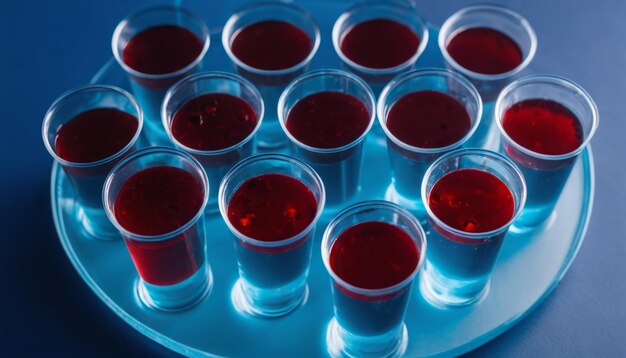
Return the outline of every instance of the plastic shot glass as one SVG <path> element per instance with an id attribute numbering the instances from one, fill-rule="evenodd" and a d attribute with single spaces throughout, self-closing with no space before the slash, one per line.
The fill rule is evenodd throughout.
<path id="1" fill-rule="evenodd" d="M 528 190 L 527 201 L 520 217 L 513 225 L 512 230 L 516 232 L 524 232 L 537 230 L 549 224 L 556 213 L 554 209 L 556 204 L 580 153 L 587 147 L 599 125 L 599 114 L 595 103 L 588 93 L 574 82 L 561 77 L 550 75 L 531 75 L 518 79 L 503 90 L 497 100 L 495 107 L 495 116 L 501 139 L 501 150 L 517 164 L 524 176 Z M 507 110 L 514 106 L 519 106 L 527 101 L 538 101 L 556 102 L 573 116 L 580 126 L 576 131 L 579 138 L 579 145 L 569 152 L 558 154 L 545 154 L 524 146 L 513 139 L 521 135 L 516 133 L 508 133 L 503 124 Z M 569 135 L 563 131 L 559 132 L 552 131 L 549 141 L 553 143 L 560 141 L 559 137 Z M 551 129 L 537 126 L 536 131 L 546 131 Z M 562 109 L 559 116 L 563 116 Z M 529 118 L 530 121 L 538 118 Z"/>
<path id="2" fill-rule="evenodd" d="M 428 28 L 415 9 L 406 2 L 398 1 L 385 1 L 376 0 L 359 2 L 341 14 L 333 26 L 332 37 L 333 46 L 343 65 L 369 83 L 376 95 L 380 93 L 385 84 L 398 75 L 414 67 L 415 63 L 427 46 L 429 37 Z M 401 24 L 412 30 L 419 39 L 419 43 L 414 54 L 403 62 L 395 66 L 386 68 L 377 68 L 365 66 L 354 61 L 343 51 L 342 44 L 347 33 L 356 26 L 366 21 L 379 19 L 390 20 Z"/>
<path id="3" fill-rule="evenodd" d="M 308 12 L 303 8 L 291 2 L 273 1 L 261 1 L 249 4 L 241 8 L 230 17 L 224 27 L 222 34 L 222 44 L 236 71 L 238 73 L 250 81 L 259 89 L 265 103 L 266 113 L 264 122 L 258 133 L 257 145 L 264 149 L 276 149 L 287 145 L 287 139 L 282 131 L 278 122 L 277 111 L 278 100 L 285 87 L 295 78 L 306 71 L 320 44 L 320 34 L 318 26 Z M 310 52 L 301 61 L 289 67 L 276 69 L 266 69 L 255 67 L 256 64 L 246 63 L 233 52 L 233 43 L 243 30 L 250 26 L 264 23 L 265 22 L 283 22 L 291 25 L 305 33 L 310 41 Z M 286 42 L 282 42 L 281 46 L 292 46 Z"/>
<path id="4" fill-rule="evenodd" d="M 500 91 L 526 69 L 534 57 L 537 47 L 537 38 L 533 29 L 527 20 L 512 10 L 494 5 L 474 5 L 463 8 L 449 17 L 443 24 L 440 30 L 438 40 L 439 48 L 443 56 L 447 68 L 455 71 L 465 76 L 475 85 L 483 100 L 485 107 L 481 123 L 474 136 L 470 141 L 472 147 L 491 147 L 493 143 L 493 138 L 497 137 L 493 123 L 493 104 Z M 517 46 L 521 52 L 521 62 L 514 68 L 506 72 L 493 74 L 481 73 L 464 67 L 448 52 L 448 45 L 455 36 L 464 31 L 472 28 L 485 28 L 497 31 L 509 37 Z"/>
<path id="5" fill-rule="evenodd" d="M 307 280 L 315 227 L 324 207 L 325 191 L 320 177 L 307 164 L 289 156 L 274 154 L 264 154 L 247 158 L 239 163 L 226 174 L 219 188 L 219 206 L 222 216 L 233 236 L 240 277 L 233 288 L 231 296 L 235 308 L 242 313 L 263 317 L 275 317 L 288 314 L 306 302 L 308 295 Z"/>
<path id="6" fill-rule="evenodd" d="M 327 328 L 326 341 L 328 351 L 332 357 L 396 357 L 405 353 L 408 342 L 408 333 L 403 321 L 411 294 L 414 278 L 421 268 L 426 256 L 426 236 L 417 219 L 405 209 L 393 203 L 382 201 L 367 201 L 347 207 L 331 220 L 324 233 L 321 248 L 323 261 L 331 278 L 331 285 L 334 301 L 334 316 Z M 371 257 L 371 252 L 377 252 L 379 257 Z M 388 262 L 394 262 L 392 269 Z M 373 237 L 377 240 L 367 240 Z"/>
<path id="7" fill-rule="evenodd" d="M 394 79 L 385 87 L 378 100 L 377 107 L 378 119 L 387 137 L 387 144 L 392 176 L 390 185 L 386 192 L 385 199 L 399 204 L 411 210 L 420 220 L 425 218 L 425 211 L 420 194 L 420 185 L 426 171 L 431 164 L 439 157 L 466 144 L 474 134 L 481 120 L 482 108 L 481 98 L 475 87 L 466 79 L 457 73 L 441 69 L 413 70 Z M 436 91 L 450 96 L 464 107 L 471 122 L 470 126 L 466 133 L 457 140 L 448 145 L 441 147 L 419 147 L 405 143 L 396 136 L 400 133 L 393 133 L 388 126 L 389 113 L 402 97 L 419 91 Z M 412 120 L 411 117 L 404 120 Z M 451 135 L 451 131 L 446 136 Z"/>
<path id="8" fill-rule="evenodd" d="M 203 212 L 207 202 L 209 185 L 206 175 L 198 162 L 186 153 L 172 148 L 153 147 L 140 150 L 127 157 L 116 165 L 106 179 L 103 195 L 107 216 L 122 235 L 139 276 L 135 289 L 138 296 L 145 305 L 158 310 L 173 311 L 188 309 L 204 299 L 212 286 L 212 277 L 210 267 L 206 260 L 206 250 Z"/>
<path id="9" fill-rule="evenodd" d="M 438 159 L 426 172 L 422 185 L 422 198 L 428 214 L 428 225 L 427 230 L 429 250 L 420 283 L 422 294 L 433 305 L 443 307 L 468 305 L 477 302 L 487 294 L 491 275 L 501 246 L 510 226 L 520 214 L 526 198 L 526 188 L 522 174 L 512 162 L 502 155 L 482 149 L 460 149 Z M 468 170 L 481 174 L 478 179 L 466 176 L 455 182 L 442 182 L 439 193 L 449 193 L 432 195 L 434 188 L 443 177 Z M 445 201 L 450 206 L 439 213 L 445 213 L 446 217 L 437 216 L 433 211 L 433 203 Z M 469 212 L 462 212 L 453 208 L 465 205 L 470 206 Z M 490 220 L 494 223 L 505 222 L 494 229 L 487 229 Z M 504 207 L 508 207 L 510 218 L 503 216 Z M 488 231 L 471 229 L 485 227 Z M 462 230 L 456 224 L 462 222 Z M 469 188 L 471 193 L 463 192 Z M 471 195 L 483 197 L 477 199 Z M 474 205 L 481 201 L 481 205 Z"/>
<path id="10" fill-rule="evenodd" d="M 280 98 L 278 105 L 278 114 L 280 123 L 291 144 L 291 151 L 295 157 L 300 158 L 313 167 L 323 180 L 326 190 L 326 209 L 333 209 L 345 204 L 354 198 L 359 189 L 363 154 L 363 147 L 364 139 L 375 121 L 375 98 L 370 88 L 363 80 L 352 74 L 337 70 L 320 70 L 307 73 L 294 80 L 285 90 Z M 326 104 L 341 113 L 341 117 L 337 123 L 330 123 L 316 119 L 317 128 L 305 128 L 307 133 L 292 133 L 287 125 L 288 121 L 307 121 L 307 118 L 292 118 L 292 109 L 301 101 L 306 101 L 308 96 L 323 92 L 329 92 L 352 96 L 366 109 L 367 113 L 353 113 L 354 104 L 345 103 L 348 99 L 342 96 L 342 101 L 346 107 L 342 113 L 336 106 L 338 98 L 327 99 Z M 354 138 L 349 142 L 337 147 L 323 148 L 298 140 L 298 136 L 308 138 L 315 135 L 311 133 L 316 130 L 327 135 L 339 132 L 337 138 L 347 132 L 356 130 L 351 128 L 356 121 L 345 116 L 363 117 L 365 123 L 358 123 L 362 128 L 362 133 L 355 133 Z M 324 106 L 324 102 L 317 98 L 315 103 L 308 109 L 312 110 Z M 319 142 L 331 143 L 337 141 L 334 137 Z M 324 112 L 329 116 L 333 114 Z"/>
<path id="11" fill-rule="evenodd" d="M 210 183 L 220 183 L 227 171 L 237 162 L 252 155 L 255 145 L 255 135 L 261 125 L 264 114 L 264 108 L 263 101 L 259 92 L 251 83 L 237 75 L 220 72 L 207 72 L 190 76 L 178 82 L 168 90 L 162 105 L 161 114 L 163 125 L 168 136 L 176 147 L 188 153 L 201 163 L 206 172 Z M 180 141 L 172 131 L 172 123 L 179 110 L 191 101 L 206 94 L 224 94 L 236 97 L 244 101 L 241 105 L 249 105 L 256 117 L 256 125 L 252 126 L 245 122 L 245 126 L 251 127 L 251 131 L 240 140 L 229 144 L 227 147 L 211 150 L 205 150 L 192 147 L 191 143 L 185 144 Z M 229 107 L 223 109 L 234 123 L 230 124 L 220 124 L 221 128 L 214 128 L 215 131 L 222 131 L 224 137 L 240 131 L 243 125 L 241 115 L 234 115 L 231 107 L 235 105 L 230 101 L 221 105 Z M 211 212 L 218 212 L 217 193 L 209 198 L 207 210 Z M 221 112 L 219 108 L 212 107 L 197 114 L 202 121 L 202 115 L 207 116 L 207 120 L 211 120 L 212 111 L 217 114 Z M 206 131 L 207 135 L 205 144 L 211 144 L 214 136 Z M 245 108 L 241 108 L 237 103 L 237 109 L 241 112 L 247 112 Z M 199 131 L 198 127 L 190 127 L 188 131 Z M 187 132 L 187 129 L 181 129 L 182 132 Z M 209 102 L 216 101 L 212 97 Z M 186 117 L 179 120 L 185 121 Z M 190 133 L 182 133 L 184 136 Z"/>
<path id="12" fill-rule="evenodd" d="M 75 199 L 78 205 L 75 206 L 77 219 L 81 222 L 88 236 L 103 240 L 119 239 L 119 233 L 111 224 L 105 213 L 102 200 L 102 188 L 107 174 L 123 157 L 134 151 L 143 125 L 143 112 L 136 100 L 130 93 L 112 86 L 96 85 L 84 87 L 67 92 L 58 98 L 47 111 L 42 126 L 42 135 L 45 146 L 54 159 L 61 165 L 75 192 Z M 65 159 L 59 152 L 63 135 L 82 136 L 82 141 L 70 138 L 66 149 L 73 158 Z M 74 158 L 90 153 L 102 153 L 87 162 L 78 162 Z M 69 122 L 74 122 L 72 133 L 60 134 L 63 127 L 70 129 Z M 127 116 L 130 123 L 114 120 L 113 116 L 121 120 L 120 115 Z M 119 143 L 119 137 L 125 136 L 129 139 L 126 144 Z M 106 130 L 106 135 L 96 132 L 99 130 Z M 81 146 L 80 142 L 93 145 Z"/>
<path id="13" fill-rule="evenodd" d="M 203 59 L 209 48 L 210 40 L 208 27 L 200 18 L 191 12 L 182 8 L 173 6 L 158 6 L 144 9 L 129 15 L 118 24 L 112 36 L 112 49 L 114 57 L 120 66 L 129 76 L 131 88 L 145 112 L 146 123 L 142 140 L 152 146 L 172 146 L 161 124 L 160 111 L 163 99 L 168 88 L 179 80 L 201 69 Z M 134 41 L 133 51 L 126 53 L 127 46 Z M 153 59 L 148 61 L 141 56 Z M 132 59 L 133 63 L 128 62 Z"/>

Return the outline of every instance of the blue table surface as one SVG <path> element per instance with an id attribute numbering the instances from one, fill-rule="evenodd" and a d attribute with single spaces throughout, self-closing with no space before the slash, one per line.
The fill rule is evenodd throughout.
<path id="1" fill-rule="evenodd" d="M 60 245 L 53 225 L 50 206 L 49 182 L 52 160 L 42 144 L 40 129 L 44 113 L 54 99 L 68 89 L 86 84 L 92 76 L 111 56 L 110 37 L 117 22 L 128 13 L 154 3 L 148 0 L 116 1 L 24 1 L 3 1 L 0 12 L 0 61 L 3 84 L 0 88 L 1 149 L 7 155 L 0 175 L 0 263 L 2 271 L 0 278 L 0 356 L 110 356 L 177 356 L 132 329 L 108 309 L 88 288 L 71 265 Z M 531 67 L 534 72 L 559 74 L 577 81 L 594 97 L 600 110 L 600 128 L 592 142 L 596 168 L 596 193 L 593 213 L 586 239 L 578 256 L 568 273 L 549 298 L 530 315 L 509 331 L 468 355 L 473 356 L 626 356 L 626 280 L 622 279 L 626 271 L 626 222 L 622 213 L 626 212 L 626 198 L 623 193 L 626 174 L 623 157 L 626 153 L 626 123 L 619 109 L 626 101 L 626 21 L 626 2 L 617 0 L 597 2 L 569 0 L 537 1 L 498 1 L 523 14 L 535 28 L 539 41 L 538 53 Z M 417 7 L 426 19 L 438 26 L 454 11 L 475 1 L 417 1 Z M 210 9 L 225 20 L 231 8 L 216 0 L 185 1 L 191 9 Z"/>

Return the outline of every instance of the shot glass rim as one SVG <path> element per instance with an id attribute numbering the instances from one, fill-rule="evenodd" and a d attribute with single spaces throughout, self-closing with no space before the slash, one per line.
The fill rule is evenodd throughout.
<path id="1" fill-rule="evenodd" d="M 184 232 L 192 226 L 200 219 L 203 214 L 208 201 L 210 187 L 207 175 L 202 166 L 194 157 L 178 149 L 158 146 L 141 149 L 124 158 L 118 163 L 113 168 L 107 176 L 104 183 L 102 193 L 102 199 L 105 212 L 111 222 L 125 237 L 129 237 L 136 241 L 153 242 L 164 241 L 177 236 Z M 176 229 L 162 234 L 154 235 L 141 235 L 128 230 L 119 223 L 111 209 L 114 207 L 114 201 L 109 208 L 109 204 L 108 195 L 110 190 L 111 184 L 120 168 L 132 161 L 144 156 L 155 154 L 166 154 L 181 157 L 190 162 L 200 174 L 204 192 L 203 201 L 197 213 L 183 225 Z"/>
<path id="2" fill-rule="evenodd" d="M 376 108 L 378 120 L 387 137 L 400 147 L 411 152 L 418 153 L 433 154 L 445 152 L 459 147 L 468 141 L 475 132 L 482 120 L 483 108 L 483 103 L 482 98 L 476 87 L 465 77 L 453 71 L 437 68 L 426 68 L 409 71 L 398 76 L 391 80 L 383 89 L 378 99 Z M 468 132 L 456 142 L 443 147 L 425 148 L 413 146 L 403 142 L 398 138 L 388 129 L 385 116 L 383 112 L 385 102 L 390 92 L 397 86 L 416 77 L 425 77 L 428 76 L 439 76 L 448 78 L 453 80 L 465 87 L 472 95 L 476 101 L 477 105 L 475 120 L 472 123 Z M 417 90 L 406 93 L 412 93 L 421 91 L 423 90 Z M 437 91 L 444 93 L 448 92 Z"/>
<path id="3" fill-rule="evenodd" d="M 323 181 L 316 171 L 309 165 L 297 158 L 283 154 L 273 153 L 266 153 L 252 156 L 240 161 L 225 174 L 220 184 L 218 194 L 218 204 L 220 213 L 230 232 L 234 234 L 237 238 L 241 239 L 254 246 L 266 248 L 274 248 L 286 246 L 299 240 L 316 226 L 322 214 L 324 208 L 326 195 Z M 227 184 L 237 172 L 250 165 L 264 160 L 276 160 L 286 162 L 299 168 L 311 176 L 320 188 L 320 198 L 317 202 L 317 211 L 315 216 L 308 226 L 298 233 L 288 238 L 276 241 L 264 241 L 252 238 L 240 232 L 230 221 L 228 217 L 225 188 Z M 249 177 L 252 178 L 263 174 L 259 174 Z M 236 187 L 233 192 L 237 191 Z"/>
<path id="4" fill-rule="evenodd" d="M 445 20 L 440 29 L 438 37 L 438 45 L 445 61 L 449 64 L 457 71 L 470 78 L 483 81 L 494 81 L 508 78 L 517 74 L 526 69 L 535 56 L 537 49 L 537 37 L 535 31 L 527 20 L 518 13 L 506 7 L 492 4 L 477 4 L 464 7 L 453 14 Z M 459 64 L 447 51 L 447 45 L 448 39 L 451 39 L 453 35 L 464 29 L 473 28 L 467 27 L 444 36 L 448 32 L 448 28 L 458 21 L 458 19 L 470 12 L 479 12 L 485 10 L 498 13 L 504 16 L 511 17 L 517 20 L 526 31 L 530 40 L 530 48 L 528 53 L 520 64 L 513 69 L 509 71 L 497 74 L 486 74 L 477 72 L 467 69 Z M 484 27 L 491 28 L 497 30 L 496 28 L 488 26 L 490 25 L 485 23 Z"/>
<path id="5" fill-rule="evenodd" d="M 428 218 L 434 221 L 436 225 L 455 235 L 472 240 L 481 240 L 485 238 L 492 237 L 508 229 L 519 216 L 523 209 L 526 201 L 527 193 L 527 189 L 524 177 L 519 168 L 507 157 L 496 152 L 485 149 L 477 148 L 466 148 L 456 150 L 446 154 L 439 158 L 430 165 L 423 177 L 421 188 L 421 196 Z M 481 232 L 469 232 L 457 229 L 444 222 L 433 213 L 428 202 L 427 183 L 434 169 L 441 163 L 455 157 L 460 157 L 466 155 L 475 155 L 484 157 L 488 157 L 493 160 L 499 161 L 506 166 L 508 166 L 515 175 L 520 184 L 522 193 L 516 210 L 510 220 L 498 228 L 489 231 Z M 447 174 L 463 168 L 451 170 Z M 507 184 L 507 188 L 513 193 L 513 191 Z"/>
<path id="6" fill-rule="evenodd" d="M 367 296 L 379 296 L 393 293 L 404 287 L 414 279 L 423 265 L 427 255 L 427 238 L 425 232 L 418 219 L 403 207 L 395 203 L 383 200 L 366 200 L 346 207 L 333 217 L 328 224 L 322 236 L 321 249 L 321 256 L 326 269 L 333 281 L 352 292 Z M 368 210 L 375 210 L 377 209 L 387 210 L 403 216 L 417 229 L 420 237 L 413 240 L 419 252 L 418 262 L 413 272 L 400 282 L 391 286 L 378 289 L 371 289 L 355 286 L 345 281 L 334 272 L 330 263 L 330 252 L 333 247 L 328 245 L 331 238 L 331 232 L 339 222 L 356 213 Z M 351 227 L 358 224 L 350 225 Z"/>
<path id="7" fill-rule="evenodd" d="M 374 95 L 369 85 L 362 79 L 356 75 L 345 71 L 334 69 L 322 69 L 311 71 L 299 76 L 290 83 L 281 94 L 277 106 L 279 123 L 285 133 L 290 140 L 297 145 L 302 148 L 309 151 L 319 153 L 335 153 L 344 151 L 357 145 L 362 142 L 372 127 L 376 117 L 376 103 Z M 308 145 L 302 142 L 292 135 L 285 125 L 288 118 L 283 112 L 286 100 L 295 88 L 311 78 L 328 75 L 343 77 L 355 83 L 366 93 L 370 103 L 371 109 L 370 119 L 366 128 L 363 133 L 352 141 L 340 147 L 328 148 L 321 148 Z M 313 92 L 307 96 L 318 93 L 327 91 Z M 307 97 L 303 97 L 298 100 L 299 101 Z"/>
<path id="8" fill-rule="evenodd" d="M 143 125 L 143 111 L 137 100 L 128 91 L 115 86 L 98 84 L 96 85 L 88 85 L 69 90 L 60 95 L 50 106 L 45 115 L 41 131 L 45 147 L 54 159 L 62 165 L 77 168 L 86 168 L 95 167 L 112 161 L 118 158 L 136 143 L 141 133 Z M 134 135 L 130 141 L 121 149 L 108 157 L 92 162 L 74 162 L 63 159 L 57 154 L 49 140 L 48 135 L 50 128 L 50 123 L 58 107 L 64 104 L 70 97 L 88 91 L 107 91 L 116 92 L 122 95 L 130 102 L 137 112 L 137 120 L 138 124 Z M 110 107 L 96 107 L 93 109 L 100 108 L 112 108 Z"/>
<path id="9" fill-rule="evenodd" d="M 168 136 L 173 143 L 184 151 L 194 154 L 201 155 L 220 155 L 231 151 L 240 147 L 252 139 L 259 129 L 264 116 L 265 110 L 263 98 L 257 88 L 250 82 L 244 78 L 235 74 L 219 71 L 207 71 L 185 77 L 177 82 L 168 89 L 161 105 L 161 121 Z M 260 109 L 255 127 L 250 134 L 240 141 L 226 148 L 211 150 L 204 150 L 192 148 L 185 145 L 176 139 L 171 130 L 171 123 L 166 113 L 169 102 L 174 94 L 184 86 L 194 82 L 210 79 L 218 79 L 220 78 L 236 82 L 246 87 L 258 98 L 260 105 Z M 195 95 L 177 108 L 177 111 L 186 103 L 190 100 L 209 93 L 225 93 L 213 91 Z"/>
<path id="10" fill-rule="evenodd" d="M 210 46 L 210 32 L 208 26 L 201 18 L 191 11 L 181 7 L 168 5 L 158 5 L 144 8 L 129 14 L 118 23 L 113 33 L 111 43 L 113 55 L 117 62 L 124 71 L 132 76 L 149 80 L 161 80 L 179 76 L 188 72 L 202 61 Z M 138 17 L 156 11 L 171 11 L 175 13 L 182 13 L 197 22 L 203 34 L 203 38 L 199 39 L 203 42 L 203 48 L 195 59 L 184 67 L 172 72 L 160 74 L 153 74 L 141 72 L 134 69 L 125 63 L 119 50 L 117 45 L 120 39 L 123 29 L 132 21 Z"/>
<path id="11" fill-rule="evenodd" d="M 349 8 L 340 15 L 335 22 L 332 29 L 331 36 L 332 41 L 335 52 L 340 59 L 351 67 L 360 72 L 372 75 L 382 75 L 397 72 L 409 67 L 416 62 L 425 50 L 429 40 L 429 31 L 427 23 L 424 21 L 415 8 L 412 7 L 407 3 L 395 0 L 389 0 L 385 1 L 377 0 L 367 0 L 369 1 L 358 2 Z M 395 66 L 386 68 L 375 68 L 364 66 L 353 61 L 344 54 L 341 48 L 341 41 L 343 33 L 340 33 L 340 27 L 356 12 L 364 10 L 366 11 L 374 4 L 380 5 L 389 8 L 392 12 L 398 7 L 405 9 L 408 13 L 412 14 L 420 26 L 421 34 L 417 34 L 420 40 L 417 50 L 409 59 Z M 371 19 L 384 19 L 383 15 Z"/>
<path id="12" fill-rule="evenodd" d="M 525 76 L 514 81 L 508 85 L 501 91 L 496 100 L 494 110 L 495 121 L 497 125 L 501 135 L 519 151 L 529 156 L 543 160 L 547 160 L 554 161 L 568 159 L 576 156 L 582 152 L 587 146 L 593 137 L 599 125 L 599 112 L 595 102 L 587 91 L 575 82 L 564 77 L 556 75 L 546 74 L 534 74 Z M 502 107 L 502 102 L 509 93 L 521 86 L 529 83 L 542 83 L 560 86 L 566 88 L 573 90 L 581 96 L 589 107 L 592 114 L 592 123 L 589 132 L 579 146 L 574 150 L 567 153 L 556 155 L 544 154 L 530 150 L 519 144 L 508 135 L 502 124 L 502 117 L 499 113 L 503 113 L 507 110 Z M 538 96 L 535 98 L 542 98 Z"/>
<path id="13" fill-rule="evenodd" d="M 238 8 L 228 19 L 223 28 L 221 37 L 223 47 L 228 57 L 237 67 L 241 67 L 248 72 L 260 75 L 272 75 L 272 76 L 289 74 L 298 70 L 308 65 L 315 55 L 319 48 L 321 39 L 319 27 L 309 12 L 303 7 L 292 2 L 278 1 L 254 1 Z M 312 40 L 313 45 L 308 55 L 300 62 L 290 67 L 276 70 L 269 70 L 256 68 L 247 64 L 241 60 L 232 52 L 231 45 L 231 39 L 235 33 L 243 28 L 235 28 L 235 22 L 249 12 L 265 6 L 272 7 L 285 7 L 298 13 L 309 22 L 313 30 L 314 36 Z M 251 24 L 253 24 L 271 19 L 262 19 Z"/>

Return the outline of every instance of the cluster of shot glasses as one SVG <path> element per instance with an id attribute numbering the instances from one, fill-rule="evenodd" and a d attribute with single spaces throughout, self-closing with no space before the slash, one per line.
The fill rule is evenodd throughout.
<path id="1" fill-rule="evenodd" d="M 303 304 L 307 294 L 307 278 L 317 223 L 325 215 L 329 220 L 321 242 L 322 258 L 332 280 L 335 317 L 328 326 L 326 341 L 332 356 L 392 356 L 402 354 L 407 347 L 407 332 L 403 321 L 415 277 L 420 273 L 420 291 L 426 300 L 441 308 L 474 304 L 488 293 L 489 279 L 505 236 L 512 231 L 527 239 L 550 223 L 557 201 L 579 154 L 583 151 L 599 125 L 595 103 L 581 87 L 566 79 L 548 74 L 518 77 L 531 61 L 536 51 L 536 36 L 527 21 L 509 9 L 487 5 L 466 7 L 448 18 L 439 31 L 438 44 L 447 69 L 412 69 L 429 42 L 428 28 L 412 6 L 397 1 L 367 1 L 347 9 L 334 23 L 332 41 L 340 64 L 348 71 L 333 69 L 306 72 L 320 44 L 320 32 L 313 18 L 301 6 L 283 2 L 250 3 L 233 14 L 224 26 L 221 42 L 237 73 L 201 72 L 210 39 L 208 27 L 196 15 L 177 7 L 153 7 L 128 16 L 115 29 L 112 45 L 116 60 L 128 74 L 132 93 L 109 85 L 92 85 L 63 94 L 49 109 L 43 122 L 43 138 L 48 151 L 61 165 L 76 194 L 78 218 L 90 238 L 109 239 L 123 237 L 140 276 L 139 295 L 146 305 L 162 310 L 183 310 L 199 303 L 210 291 L 214 278 L 205 256 L 205 220 L 219 220 L 218 211 L 232 234 L 240 275 L 232 294 L 233 305 L 250 316 L 276 317 L 288 314 Z M 488 173 L 508 190 L 508 217 L 483 231 L 472 221 L 460 227 L 439 214 L 432 206 L 435 188 L 450 174 L 469 171 Z M 442 146 L 417 146 L 387 124 L 394 106 L 407 95 L 422 91 L 440 92 L 459 102 L 469 120 L 463 134 Z M 506 130 L 503 120 L 508 110 L 525 100 L 553 100 L 571 112 L 578 121 L 579 143 L 566 153 L 547 154 L 527 148 Z M 345 94 L 358 101 L 364 118 L 358 133 L 338 145 L 314 146 L 289 127 L 290 116 L 307 97 L 326 92 Z M 249 121 L 247 132 L 239 133 L 228 127 L 228 135 L 240 137 L 218 149 L 192 145 L 177 136 L 176 118 L 194 99 L 215 94 L 232 96 L 246 104 L 240 121 Z M 308 54 L 288 68 L 259 69 L 239 58 L 232 43 L 248 26 L 279 21 L 296 27 L 310 39 Z M 72 160 L 60 151 L 61 130 L 83 113 L 105 108 L 129 114 L 136 122 L 127 132 L 127 140 L 96 160 Z M 390 67 L 369 67 L 345 54 L 342 45 L 347 33 L 360 24 L 381 19 L 401 24 L 419 40 L 409 57 Z M 198 52 L 181 67 L 165 73 L 145 73 L 127 63 L 125 49 L 136 35 L 158 26 L 178 26 L 196 35 Z M 521 57 L 518 65 L 506 72 L 485 74 L 465 67 L 448 51 L 451 39 L 464 30 L 487 28 L 501 32 L 517 44 Z M 365 141 L 387 148 L 391 174 L 384 200 L 354 202 L 360 191 Z M 182 197 L 169 173 L 194 188 Z M 108 133 L 98 126 L 88 142 L 97 142 Z M 148 197 L 151 202 L 137 206 L 131 201 Z M 486 149 L 500 141 L 499 152 Z M 161 176 L 140 177 L 151 170 Z M 145 210 L 160 221 L 156 227 Z M 172 226 L 166 223 L 173 215 L 178 221 Z M 384 265 L 393 260 L 400 269 Z M 193 119 L 203 124 L 202 112 Z M 170 203 L 158 201 L 169 194 Z"/>

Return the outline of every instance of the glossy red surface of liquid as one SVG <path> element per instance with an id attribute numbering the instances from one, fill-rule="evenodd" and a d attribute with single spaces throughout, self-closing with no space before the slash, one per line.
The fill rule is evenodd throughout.
<path id="1" fill-rule="evenodd" d="M 458 64 L 467 69 L 477 73 L 494 75 L 508 72 L 520 65 L 523 60 L 523 55 L 521 50 L 517 43 L 504 33 L 490 28 L 479 27 L 464 30 L 454 35 L 447 45 L 447 50 L 450 55 Z"/>
<path id="2" fill-rule="evenodd" d="M 181 169 L 167 166 L 160 166 L 142 170 L 129 177 L 120 189 L 114 203 L 115 216 L 120 225 L 129 231 L 136 234 L 153 236 L 167 233 L 177 229 L 189 222 L 198 212 L 203 203 L 204 191 L 202 183 L 191 174 Z"/>
<path id="3" fill-rule="evenodd" d="M 55 152 L 64 160 L 76 163 L 88 163 L 104 159 L 113 155 L 125 147 L 135 135 L 138 127 L 138 121 L 136 117 L 128 113 L 112 108 L 98 108 L 83 112 L 61 126 L 55 139 Z"/>
<path id="4" fill-rule="evenodd" d="M 379 289 L 389 287 L 401 282 L 409 276 L 415 269 L 419 261 L 420 252 L 416 244 L 406 231 L 397 226 L 387 223 L 375 221 L 370 221 L 357 224 L 343 231 L 332 245 L 329 260 L 333 272 L 346 282 L 355 287 L 366 289 Z"/>
<path id="5" fill-rule="evenodd" d="M 379 69 L 395 67 L 409 60 L 416 52 L 420 43 L 420 38 L 411 28 L 399 22 L 386 19 L 374 19 L 359 23 L 348 29 L 340 41 L 341 50 L 346 57 L 358 64 L 365 67 Z"/>
<path id="6" fill-rule="evenodd" d="M 582 144 L 583 132 L 580 122 L 574 113 L 566 107 L 555 101 L 542 99 L 529 99 L 517 103 L 506 110 L 502 119 L 502 126 L 511 139 L 520 145 L 532 151 L 543 154 L 554 155 L 566 154 L 575 150 Z"/>
<path id="7" fill-rule="evenodd" d="M 352 142 L 364 133 L 370 121 L 370 114 L 364 104 L 354 96 L 338 92 L 327 91 L 308 95 L 297 102 L 289 112 L 286 122 L 287 129 L 293 136 L 301 142 L 312 147 L 321 148 L 335 148 L 343 146 Z"/>
<path id="8" fill-rule="evenodd" d="M 436 148 L 448 146 L 458 141 L 466 135 L 471 126 L 471 120 L 463 104 L 450 95 L 442 92 L 426 90 L 413 92 L 405 95 L 392 105 L 387 115 L 387 127 L 392 134 L 404 143 L 418 148 Z"/>
<path id="9" fill-rule="evenodd" d="M 241 233 L 256 240 L 265 241 L 277 241 L 289 238 L 302 232 L 315 218 L 317 211 L 317 201 L 312 191 L 302 182 L 292 177 L 280 174 L 265 174 L 246 180 L 233 194 L 228 205 L 228 218 L 232 225 Z"/>
<path id="10" fill-rule="evenodd" d="M 258 120 L 253 108 L 245 101 L 238 97 L 222 93 L 210 93 L 193 98 L 181 106 L 176 112 L 172 120 L 171 127 L 173 136 L 181 143 L 190 148 L 201 150 L 217 150 L 230 147 L 240 142 L 251 134 L 256 126 Z"/>
<path id="11" fill-rule="evenodd" d="M 236 57 L 247 65 L 257 69 L 266 70 L 279 70 L 292 67 L 303 61 L 310 53 L 313 47 L 312 41 L 304 31 L 288 22 L 271 20 L 256 23 L 245 27 L 233 35 L 231 46 L 231 50 Z"/>
<path id="12" fill-rule="evenodd" d="M 199 56 L 203 48 L 203 42 L 198 36 L 188 29 L 174 25 L 164 25 L 147 28 L 130 39 L 123 51 L 123 61 L 130 67 L 139 72 L 147 74 L 165 74 L 174 72 L 181 69 L 190 64 Z"/>
<path id="13" fill-rule="evenodd" d="M 504 182 L 494 175 L 482 170 L 474 169 L 460 169 L 449 173 L 440 178 L 431 189 L 429 196 L 429 206 L 435 216 L 448 225 L 458 230 L 475 233 L 492 231 L 505 225 L 513 217 L 515 201 L 511 192 Z"/>

